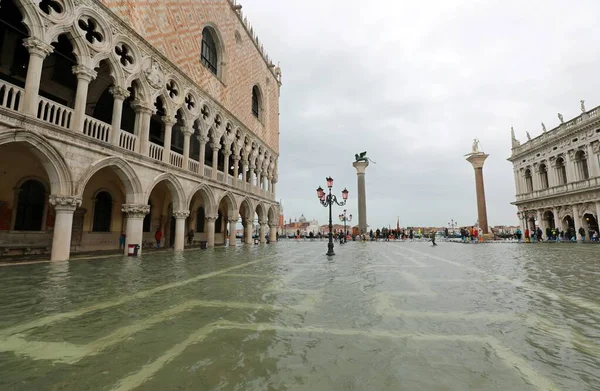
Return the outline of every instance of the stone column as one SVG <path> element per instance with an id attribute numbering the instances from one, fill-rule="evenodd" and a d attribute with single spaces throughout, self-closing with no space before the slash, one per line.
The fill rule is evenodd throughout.
<path id="1" fill-rule="evenodd" d="M 269 193 L 272 193 L 272 178 L 273 178 L 272 174 L 269 174 L 267 177 L 267 189 Z"/>
<path id="2" fill-rule="evenodd" d="M 85 110 L 87 103 L 87 99 L 89 83 L 97 77 L 97 72 L 91 69 L 81 65 L 73 66 L 72 68 L 73 73 L 77 76 L 78 82 L 76 93 L 73 116 L 70 129 L 79 132 L 83 132 L 83 128 L 85 117 Z"/>
<path id="3" fill-rule="evenodd" d="M 227 184 L 228 184 L 229 170 L 229 165 L 231 152 L 227 150 L 224 150 L 224 183 Z"/>
<path id="4" fill-rule="evenodd" d="M 231 247 L 235 247 L 236 245 L 236 229 L 237 219 L 231 219 L 227 221 L 229 222 L 229 246 Z"/>
<path id="5" fill-rule="evenodd" d="M 204 135 L 199 135 L 197 138 L 199 142 L 200 147 L 199 160 L 199 174 L 203 176 L 204 176 L 204 172 L 206 153 L 205 154 L 206 143 L 209 139 Z"/>
<path id="6" fill-rule="evenodd" d="M 367 217 L 366 202 L 366 194 L 365 171 L 369 164 L 369 161 L 357 161 L 353 163 L 353 167 L 355 168 L 357 173 L 358 189 L 358 217 L 359 219 L 358 224 L 360 233 L 367 233 L 368 231 Z"/>
<path id="7" fill-rule="evenodd" d="M 183 149 L 183 167 L 181 167 L 185 170 L 189 170 L 189 162 L 190 142 L 190 138 L 193 133 L 193 129 L 191 128 L 187 128 L 183 129 L 184 142 Z"/>
<path id="8" fill-rule="evenodd" d="M 233 177 L 234 177 L 233 184 L 234 187 L 238 187 L 239 166 L 239 162 L 240 158 L 238 155 L 233 155 L 234 166 L 234 170 Z"/>
<path id="9" fill-rule="evenodd" d="M 112 128 L 111 143 L 116 146 L 119 146 L 120 142 L 120 138 L 121 124 L 123 104 L 124 100 L 129 96 L 129 91 L 124 88 L 116 86 L 111 86 L 109 91 L 113 96 L 113 109 L 111 127 Z"/>
<path id="10" fill-rule="evenodd" d="M 567 183 L 572 182 L 576 182 L 578 179 L 576 172 L 575 151 L 571 149 L 568 153 L 568 157 L 565 160 L 567 175 Z"/>
<path id="11" fill-rule="evenodd" d="M 247 177 L 249 185 L 253 185 L 254 184 L 254 180 L 255 166 L 251 164 L 249 165 L 248 178 Z"/>
<path id="12" fill-rule="evenodd" d="M 174 248 L 175 251 L 184 251 L 185 236 L 186 232 L 185 231 L 185 223 L 186 219 L 189 215 L 189 211 L 180 211 L 178 212 L 174 212 L 173 215 L 176 219 Z"/>
<path id="13" fill-rule="evenodd" d="M 28 50 L 30 55 L 29 60 L 25 85 L 25 89 L 22 104 L 21 110 L 24 114 L 28 114 L 33 116 L 37 115 L 39 89 L 43 66 L 43 62 L 46 57 L 54 51 L 53 47 L 36 38 L 30 37 L 24 40 L 23 44 Z"/>
<path id="14" fill-rule="evenodd" d="M 244 187 L 247 182 L 248 170 L 248 162 L 247 158 L 244 158 L 242 161 L 242 166 L 243 164 L 242 171 L 242 182 L 244 183 Z"/>
<path id="15" fill-rule="evenodd" d="M 518 170 L 516 170 L 514 171 L 515 187 L 516 195 L 520 195 L 521 193 L 521 188 L 519 179 L 519 175 Z"/>
<path id="16" fill-rule="evenodd" d="M 274 175 L 272 181 L 272 194 L 275 195 L 276 191 L 276 185 L 278 181 L 278 179 L 277 175 Z"/>
<path id="17" fill-rule="evenodd" d="M 145 103 L 138 100 L 136 100 L 133 106 L 136 113 L 135 128 L 135 134 L 138 139 L 136 145 L 136 151 L 145 156 L 149 156 L 149 144 L 150 142 L 149 137 L 150 123 L 151 117 L 154 112 L 154 109 L 145 105 Z"/>
<path id="18" fill-rule="evenodd" d="M 266 231 L 268 222 L 266 221 L 262 221 L 262 219 L 259 223 L 259 235 L 260 243 L 264 244 L 265 242 L 266 244 Z"/>
<path id="19" fill-rule="evenodd" d="M 592 144 L 588 144 L 587 147 L 587 154 L 588 158 L 587 159 L 589 167 L 590 177 L 590 178 L 594 178 L 600 176 L 600 168 L 599 164 L 598 157 L 594 150 L 598 148 L 598 146 L 597 145 L 595 149 Z"/>
<path id="20" fill-rule="evenodd" d="M 172 139 L 172 127 L 175 123 L 175 119 L 166 116 L 162 118 L 164 125 L 164 141 L 163 162 L 169 164 L 170 164 L 171 141 Z"/>
<path id="21" fill-rule="evenodd" d="M 150 211 L 150 206 L 143 204 L 123 204 L 121 210 L 121 211 L 127 215 L 126 234 L 126 239 L 124 251 L 124 255 L 128 255 L 128 244 L 138 244 L 140 247 L 138 251 L 138 256 L 141 255 L 143 239 L 143 224 L 144 218 Z"/>
<path id="22" fill-rule="evenodd" d="M 536 212 L 537 224 L 538 226 L 542 231 L 545 236 L 545 224 L 543 218 L 543 211 L 537 210 Z"/>
<path id="23" fill-rule="evenodd" d="M 548 176 L 549 187 L 553 187 L 558 185 L 558 182 L 556 178 L 556 169 L 555 169 L 553 164 L 549 162 L 547 166 L 547 170 Z"/>
<path id="24" fill-rule="evenodd" d="M 559 231 L 560 231 L 562 227 L 562 223 L 559 218 L 558 214 L 558 210 L 555 206 L 555 208 L 553 208 L 553 212 L 555 228 L 556 229 Z"/>
<path id="25" fill-rule="evenodd" d="M 246 227 L 245 234 L 245 243 L 250 245 L 253 244 L 253 237 L 252 239 L 253 234 L 253 230 L 254 226 L 252 221 L 247 221 L 246 224 L 245 229 Z"/>
<path id="26" fill-rule="evenodd" d="M 259 189 L 261 189 L 262 188 L 261 183 L 262 174 L 262 170 L 260 166 L 259 166 L 255 168 L 256 178 L 256 182 L 255 186 Z"/>
<path id="27" fill-rule="evenodd" d="M 579 237 L 579 233 L 578 231 L 581 225 L 579 214 L 577 207 L 577 205 L 572 205 L 572 216 L 574 224 L 575 233 L 577 237 L 578 239 Z"/>
<path id="28" fill-rule="evenodd" d="M 469 155 L 469 156 L 466 160 L 470 162 L 474 168 L 475 174 L 476 191 L 477 199 L 477 203 L 479 226 L 485 235 L 489 233 L 487 217 L 486 202 L 484 187 L 483 170 L 483 166 L 485 161 L 489 155 L 482 152 L 478 152 Z"/>
<path id="29" fill-rule="evenodd" d="M 215 243 L 215 221 L 217 220 L 217 216 L 206 216 L 206 227 L 205 231 L 207 236 L 207 247 L 210 248 L 214 247 Z"/>
<path id="30" fill-rule="evenodd" d="M 220 148 L 220 143 L 211 143 L 212 153 L 213 151 L 212 162 L 212 169 L 211 178 L 214 180 L 218 179 L 217 178 L 218 164 L 218 152 Z"/>
<path id="31" fill-rule="evenodd" d="M 51 257 L 51 261 L 64 261 L 68 260 L 70 255 L 72 228 L 74 211 L 81 205 L 82 199 L 70 196 L 54 195 L 49 196 L 49 203 L 55 208 L 55 220 L 52 244 Z"/>
<path id="32" fill-rule="evenodd" d="M 270 225 L 269 223 L 270 232 L 269 237 L 270 235 L 270 242 L 275 242 L 277 237 L 277 231 L 278 225 L 273 223 L 271 223 Z"/>

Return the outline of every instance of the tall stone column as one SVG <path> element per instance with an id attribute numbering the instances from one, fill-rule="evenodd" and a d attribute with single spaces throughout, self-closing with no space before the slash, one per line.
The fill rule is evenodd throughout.
<path id="1" fill-rule="evenodd" d="M 211 248 L 214 247 L 215 243 L 215 221 L 217 220 L 217 216 L 206 216 L 206 226 L 207 244 L 207 248 Z"/>
<path id="2" fill-rule="evenodd" d="M 261 220 L 259 223 L 259 235 L 260 243 L 264 244 L 265 242 L 266 244 L 266 237 L 267 221 L 265 221 Z"/>
<path id="3" fill-rule="evenodd" d="M 587 161 L 588 161 L 590 177 L 593 178 L 600 176 L 600 167 L 597 153 L 598 151 L 598 141 L 594 145 L 590 144 L 587 145 Z"/>
<path id="4" fill-rule="evenodd" d="M 55 208 L 55 220 L 51 254 L 51 261 L 65 261 L 69 259 L 70 253 L 72 229 L 74 211 L 82 204 L 82 199 L 70 196 L 54 195 L 49 196 L 49 203 Z"/>
<path id="5" fill-rule="evenodd" d="M 224 153 L 224 180 L 223 180 L 225 184 L 228 184 L 229 170 L 229 165 L 231 152 L 227 150 L 225 150 Z"/>
<path id="6" fill-rule="evenodd" d="M 185 235 L 185 223 L 186 219 L 189 215 L 189 211 L 180 211 L 178 212 L 174 212 L 173 215 L 176 219 L 175 224 L 175 232 L 174 251 L 184 251 Z"/>
<path id="7" fill-rule="evenodd" d="M 230 219 L 229 221 L 228 219 L 229 225 L 229 246 L 231 247 L 235 247 L 236 245 L 236 225 L 238 220 L 236 219 Z"/>
<path id="8" fill-rule="evenodd" d="M 578 210 L 577 205 L 573 205 L 572 208 L 572 216 L 574 224 L 575 233 L 579 238 L 579 232 L 578 232 L 581 225 L 581 223 Z"/>
<path id="9" fill-rule="evenodd" d="M 562 229 L 562 223 L 559 218 L 558 213 L 558 208 L 554 207 L 553 210 L 554 223 L 555 227 L 553 227 L 559 231 Z"/>
<path id="10" fill-rule="evenodd" d="M 360 233 L 367 233 L 368 226 L 367 222 L 366 199 L 366 192 L 365 171 L 369 164 L 369 161 L 358 161 L 353 163 L 353 167 L 357 170 L 358 192 L 358 224 Z"/>
<path id="11" fill-rule="evenodd" d="M 249 168 L 248 177 L 247 179 L 249 184 L 252 185 L 254 185 L 254 180 L 255 166 L 252 164 L 250 164 Z"/>
<path id="12" fill-rule="evenodd" d="M 91 69 L 81 65 L 78 65 L 71 68 L 73 72 L 77 77 L 78 81 L 75 100 L 74 110 L 70 128 L 78 132 L 83 132 L 83 128 L 85 116 L 85 110 L 87 102 L 88 88 L 91 81 L 96 78 L 97 72 Z"/>
<path id="13" fill-rule="evenodd" d="M 142 101 L 136 100 L 133 106 L 136 114 L 135 127 L 135 134 L 138 139 L 136 145 L 135 151 L 145 156 L 149 156 L 149 143 L 150 145 L 149 134 L 151 117 L 154 112 L 154 109 L 148 106 Z"/>
<path id="14" fill-rule="evenodd" d="M 163 162 L 169 164 L 170 162 L 171 143 L 172 137 L 172 127 L 175 123 L 175 118 L 163 117 L 164 129 L 164 143 L 163 158 Z"/>
<path id="15" fill-rule="evenodd" d="M 245 244 L 251 245 L 253 242 L 252 235 L 253 237 L 253 231 L 254 225 L 252 221 L 247 221 L 245 227 Z"/>
<path id="16" fill-rule="evenodd" d="M 183 167 L 181 167 L 185 170 L 189 170 L 189 162 L 190 142 L 190 138 L 193 133 L 193 128 L 186 128 L 184 129 L 183 130 L 184 141 L 183 152 Z"/>
<path id="17" fill-rule="evenodd" d="M 278 226 L 277 223 L 271 223 L 270 225 L 269 223 L 270 232 L 269 236 L 270 238 L 270 242 L 275 242 L 277 238 L 277 230 Z"/>
<path id="18" fill-rule="evenodd" d="M 233 155 L 234 169 L 233 178 L 233 185 L 234 187 L 238 187 L 239 166 L 239 162 L 240 158 L 238 155 Z"/>
<path id="19" fill-rule="evenodd" d="M 248 159 L 246 158 L 245 157 L 242 161 L 242 182 L 244 183 L 244 187 L 247 182 L 248 170 Z"/>
<path id="20" fill-rule="evenodd" d="M 113 109 L 111 126 L 112 130 L 111 139 L 111 143 L 116 146 L 119 146 L 120 142 L 120 138 L 121 124 L 123 104 L 124 100 L 129 96 L 129 91 L 124 88 L 116 86 L 109 87 L 109 91 L 113 96 Z"/>
<path id="21" fill-rule="evenodd" d="M 259 165 L 255 170 L 256 176 L 256 187 L 259 189 L 261 189 L 262 185 L 261 187 L 262 170 Z"/>
<path id="22" fill-rule="evenodd" d="M 204 135 L 199 135 L 197 138 L 199 142 L 199 150 L 200 148 L 199 155 L 199 174 L 204 177 L 204 170 L 206 154 L 206 144 L 208 140 L 208 138 Z"/>
<path id="23" fill-rule="evenodd" d="M 143 204 L 123 204 L 121 210 L 121 211 L 127 215 L 126 234 L 126 239 L 124 251 L 124 255 L 128 255 L 128 244 L 136 244 L 140 245 L 138 252 L 138 256 L 141 255 L 143 239 L 143 224 L 144 218 L 150 211 L 150 206 Z"/>
<path id="24" fill-rule="evenodd" d="M 217 142 L 218 143 L 211 143 L 212 153 L 213 151 L 212 162 L 212 169 L 211 178 L 214 180 L 218 179 L 217 178 L 218 164 L 218 152 L 220 149 L 221 145 Z"/>
<path id="25" fill-rule="evenodd" d="M 474 168 L 477 200 L 477 205 L 479 225 L 485 235 L 489 233 L 487 216 L 485 192 L 484 190 L 483 167 L 485 161 L 489 155 L 482 152 L 471 153 L 466 160 L 470 162 Z"/>
<path id="26" fill-rule="evenodd" d="M 23 45 L 28 49 L 30 57 L 28 65 L 25 85 L 25 89 L 21 111 L 26 114 L 36 116 L 37 112 L 39 90 L 44 60 L 49 54 L 53 52 L 53 47 L 36 38 L 31 37 L 24 40 Z"/>

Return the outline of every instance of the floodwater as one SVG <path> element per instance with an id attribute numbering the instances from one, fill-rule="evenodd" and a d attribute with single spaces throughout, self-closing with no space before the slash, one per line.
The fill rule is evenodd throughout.
<path id="1" fill-rule="evenodd" d="M 441 244 L 388 242 L 336 245 L 336 257 L 326 258 L 326 242 L 288 242 L 272 245 L 144 255 L 141 259 L 117 257 L 78 261 L 0 267 L 0 390 L 471 390 L 600 390 L 600 246 L 580 244 Z"/>

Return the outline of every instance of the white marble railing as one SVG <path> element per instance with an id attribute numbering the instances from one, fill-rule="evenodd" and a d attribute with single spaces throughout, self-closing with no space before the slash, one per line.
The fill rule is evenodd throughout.
<path id="1" fill-rule="evenodd" d="M 162 161 L 163 157 L 164 148 L 163 147 L 153 143 L 150 143 L 149 152 L 149 157 L 150 157 L 156 160 Z"/>
<path id="2" fill-rule="evenodd" d="M 234 176 L 228 175 L 227 184 L 231 186 L 234 186 L 234 179 L 236 178 L 232 177 Z"/>
<path id="3" fill-rule="evenodd" d="M 224 182 L 224 177 L 225 179 L 224 173 L 220 171 L 217 171 L 217 180 L 220 182 Z"/>
<path id="4" fill-rule="evenodd" d="M 109 140 L 111 130 L 111 126 L 101 121 L 88 116 L 86 116 L 84 120 L 83 133 L 86 135 L 101 141 L 108 142 Z"/>
<path id="5" fill-rule="evenodd" d="M 24 90 L 7 82 L 0 80 L 0 106 L 13 110 L 18 111 L 22 99 L 24 94 Z"/>
<path id="6" fill-rule="evenodd" d="M 137 136 L 128 132 L 121 130 L 120 129 L 120 133 L 119 146 L 130 151 L 135 151 L 135 147 L 137 142 Z"/>
<path id="7" fill-rule="evenodd" d="M 169 160 L 171 165 L 173 165 L 177 167 L 182 168 L 183 164 L 183 155 L 173 151 L 170 151 L 170 158 Z"/>
<path id="8" fill-rule="evenodd" d="M 198 173 L 199 171 L 199 162 L 191 159 L 188 161 L 188 170 L 194 172 L 194 173 Z"/>
<path id="9" fill-rule="evenodd" d="M 69 128 L 70 124 L 73 114 L 73 110 L 50 100 L 48 100 L 40 96 L 39 98 L 37 118 L 43 121 L 45 121 L 64 128 Z"/>
<path id="10" fill-rule="evenodd" d="M 204 166 L 204 176 L 208 178 L 210 178 L 212 175 L 212 168 L 207 166 Z"/>
<path id="11" fill-rule="evenodd" d="M 541 190 L 536 190 L 530 193 L 522 194 L 516 196 L 517 201 L 525 201 L 539 198 L 548 196 L 557 195 L 575 190 L 585 189 L 588 188 L 592 188 L 600 185 L 600 177 L 574 182 L 572 182 L 562 185 L 556 186 Z"/>

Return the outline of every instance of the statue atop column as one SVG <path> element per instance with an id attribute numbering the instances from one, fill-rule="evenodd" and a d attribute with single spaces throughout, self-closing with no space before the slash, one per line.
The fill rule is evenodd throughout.
<path id="1" fill-rule="evenodd" d="M 480 150 L 480 145 L 479 140 L 475 137 L 472 147 L 472 152 L 466 155 L 467 159 L 473 166 L 475 173 L 475 178 L 477 202 L 477 207 L 479 226 L 485 235 L 489 233 L 488 227 L 486 204 L 483 175 L 483 166 L 485 161 L 489 155 Z M 514 131 L 511 127 L 511 132 L 514 140 Z M 514 147 L 514 141 L 513 142 L 513 149 Z"/>
<path id="2" fill-rule="evenodd" d="M 358 192 L 358 215 L 359 217 L 358 222 L 360 233 L 366 233 L 368 225 L 367 226 L 366 209 L 366 195 L 365 172 L 371 160 L 366 156 L 368 152 L 364 151 L 355 155 L 355 161 L 352 166 L 357 170 Z"/>

